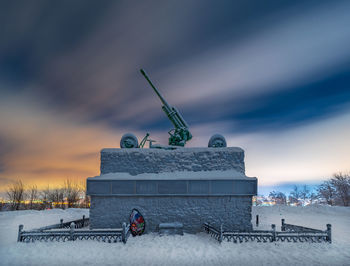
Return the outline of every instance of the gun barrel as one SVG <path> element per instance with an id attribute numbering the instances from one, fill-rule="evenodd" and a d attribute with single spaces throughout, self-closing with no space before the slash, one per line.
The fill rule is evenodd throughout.
<path id="1" fill-rule="evenodd" d="M 153 84 L 143 69 L 140 69 L 141 74 L 142 74 L 149 83 L 153 89 L 160 99 L 164 106 L 170 110 L 171 110 L 170 106 L 169 105 L 166 101 L 162 96 L 160 93 Z"/>
<path id="2" fill-rule="evenodd" d="M 169 141 L 169 145 L 181 146 L 185 146 L 186 141 L 192 139 L 192 134 L 189 132 L 187 123 L 185 121 L 179 112 L 175 107 L 171 107 L 162 96 L 150 80 L 149 78 L 143 69 L 140 69 L 141 74 L 142 74 L 151 86 L 160 99 L 163 105 L 162 108 L 165 113 L 175 128 L 173 133 L 169 132 L 170 136 Z"/>

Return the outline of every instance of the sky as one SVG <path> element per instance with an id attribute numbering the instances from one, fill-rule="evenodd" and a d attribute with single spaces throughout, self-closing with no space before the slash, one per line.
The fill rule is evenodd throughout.
<path id="1" fill-rule="evenodd" d="M 57 186 L 68 178 L 79 182 L 99 174 L 99 151 L 106 147 L 119 147 L 120 136 L 131 131 L 141 140 L 147 132 L 161 144 L 167 144 L 168 132 L 172 126 L 161 109 L 161 103 L 138 70 L 143 67 L 169 104 L 177 107 L 187 122 L 194 137 L 187 145 L 193 147 L 205 147 L 213 134 L 218 133 L 224 135 L 229 146 L 238 146 L 245 149 L 246 175 L 257 177 L 260 186 L 276 187 L 288 184 L 318 184 L 330 177 L 334 172 L 350 172 L 350 29 L 350 1 L 246 1 L 211 1 L 207 0 L 167 1 L 18 1 L 2 0 L 0 7 L 0 191 L 16 180 L 21 179 L 26 185 Z"/>

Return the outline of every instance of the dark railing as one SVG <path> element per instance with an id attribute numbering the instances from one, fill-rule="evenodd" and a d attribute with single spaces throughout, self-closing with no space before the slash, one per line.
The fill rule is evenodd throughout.
<path id="1" fill-rule="evenodd" d="M 63 219 L 60 219 L 60 223 L 43 227 L 41 227 L 37 229 L 33 229 L 32 232 L 33 230 L 40 231 L 56 229 L 70 229 L 71 224 L 74 223 L 76 229 L 81 228 L 83 228 L 89 226 L 89 218 L 85 218 L 85 216 L 84 214 L 82 219 L 80 219 L 67 222 L 63 222 Z"/>
<path id="2" fill-rule="evenodd" d="M 227 231 L 223 231 L 222 226 L 223 225 L 221 225 L 219 230 L 212 226 L 207 223 L 204 223 L 203 228 L 204 226 L 204 231 L 208 233 L 212 237 L 220 242 L 220 243 L 225 240 L 230 241 L 236 243 L 240 242 L 239 243 L 251 241 L 264 242 L 270 242 L 274 241 L 275 235 L 274 225 L 272 225 L 273 230 L 262 230 L 240 231 L 233 231 L 229 232 Z"/>
<path id="3" fill-rule="evenodd" d="M 284 219 L 282 219 L 282 231 L 280 232 L 276 231 L 276 227 L 273 223 L 271 226 L 271 230 L 262 230 L 240 231 L 223 231 L 222 225 L 217 229 L 205 222 L 203 226 L 205 232 L 207 232 L 212 237 L 220 242 L 220 243 L 225 240 L 230 242 L 239 243 L 251 241 L 262 242 L 264 243 L 269 242 L 313 242 L 311 243 L 320 242 L 327 242 L 331 243 L 331 225 L 327 223 L 327 230 L 324 231 L 305 227 L 288 224 L 284 223 Z"/>
<path id="4" fill-rule="evenodd" d="M 290 224 L 286 224 L 285 222 L 285 219 L 282 219 L 281 222 L 281 231 L 298 232 L 317 232 L 321 233 L 324 231 L 320 230 L 306 227 Z"/>
<path id="5" fill-rule="evenodd" d="M 317 229 L 290 224 L 285 223 L 285 219 L 281 219 L 281 231 L 283 232 L 279 232 L 279 237 L 280 241 L 295 242 L 327 242 L 332 243 L 331 224 L 326 225 L 327 229 L 325 231 Z"/>
<path id="6" fill-rule="evenodd" d="M 208 224 L 210 223 L 204 223 L 203 225 L 204 231 L 208 233 L 212 237 L 220 242 L 222 242 L 223 233 L 222 226 L 221 224 L 220 229 L 221 230 L 218 230 L 214 227 L 210 225 Z"/>
<path id="7" fill-rule="evenodd" d="M 48 241 L 63 241 L 90 240 L 94 240 L 112 243 L 113 242 L 122 242 L 125 244 L 130 234 L 130 225 L 126 225 L 126 223 L 123 223 L 122 228 L 112 229 L 95 229 L 91 230 L 81 229 L 82 228 L 89 225 L 89 219 L 84 217 L 81 219 L 70 222 L 63 223 L 62 218 L 60 224 L 57 224 L 27 231 L 23 231 L 23 225 L 19 225 L 18 237 L 17 241 L 20 242 Z M 67 225 L 69 223 L 68 229 L 67 231 Z M 51 230 L 53 229 L 60 229 L 58 230 Z"/>

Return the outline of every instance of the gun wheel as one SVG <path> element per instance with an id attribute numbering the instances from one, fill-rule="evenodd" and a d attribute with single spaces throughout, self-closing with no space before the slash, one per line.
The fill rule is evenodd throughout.
<path id="1" fill-rule="evenodd" d="M 127 133 L 123 135 L 120 141 L 120 147 L 123 148 L 138 148 L 138 140 L 136 136 L 134 134 L 130 133 Z"/>
<path id="2" fill-rule="evenodd" d="M 210 139 L 208 143 L 208 147 L 227 147 L 226 141 L 224 137 L 223 136 L 219 134 L 214 134 L 216 135 L 213 135 Z"/>

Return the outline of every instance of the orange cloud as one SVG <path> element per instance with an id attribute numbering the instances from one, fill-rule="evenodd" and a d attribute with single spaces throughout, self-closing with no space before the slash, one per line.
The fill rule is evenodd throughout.
<path id="1" fill-rule="evenodd" d="M 102 124 L 95 123 L 94 125 L 84 124 L 78 122 L 72 118 L 65 117 L 65 115 L 42 109 L 38 106 L 34 106 L 25 101 L 25 99 L 17 98 L 17 100 L 3 101 L 0 104 L 0 119 L 5 126 L 1 128 L 0 132 L 3 139 L 14 147 L 1 157 L 2 163 L 5 167 L 0 177 L 9 180 L 22 179 L 25 184 L 36 184 L 41 187 L 49 184 L 54 186 L 60 184 L 67 178 L 85 181 L 86 177 L 99 174 L 99 152 L 102 147 L 118 147 L 121 134 L 117 131 L 113 130 Z M 0 184 L 0 190 L 4 189 L 4 184 Z"/>

